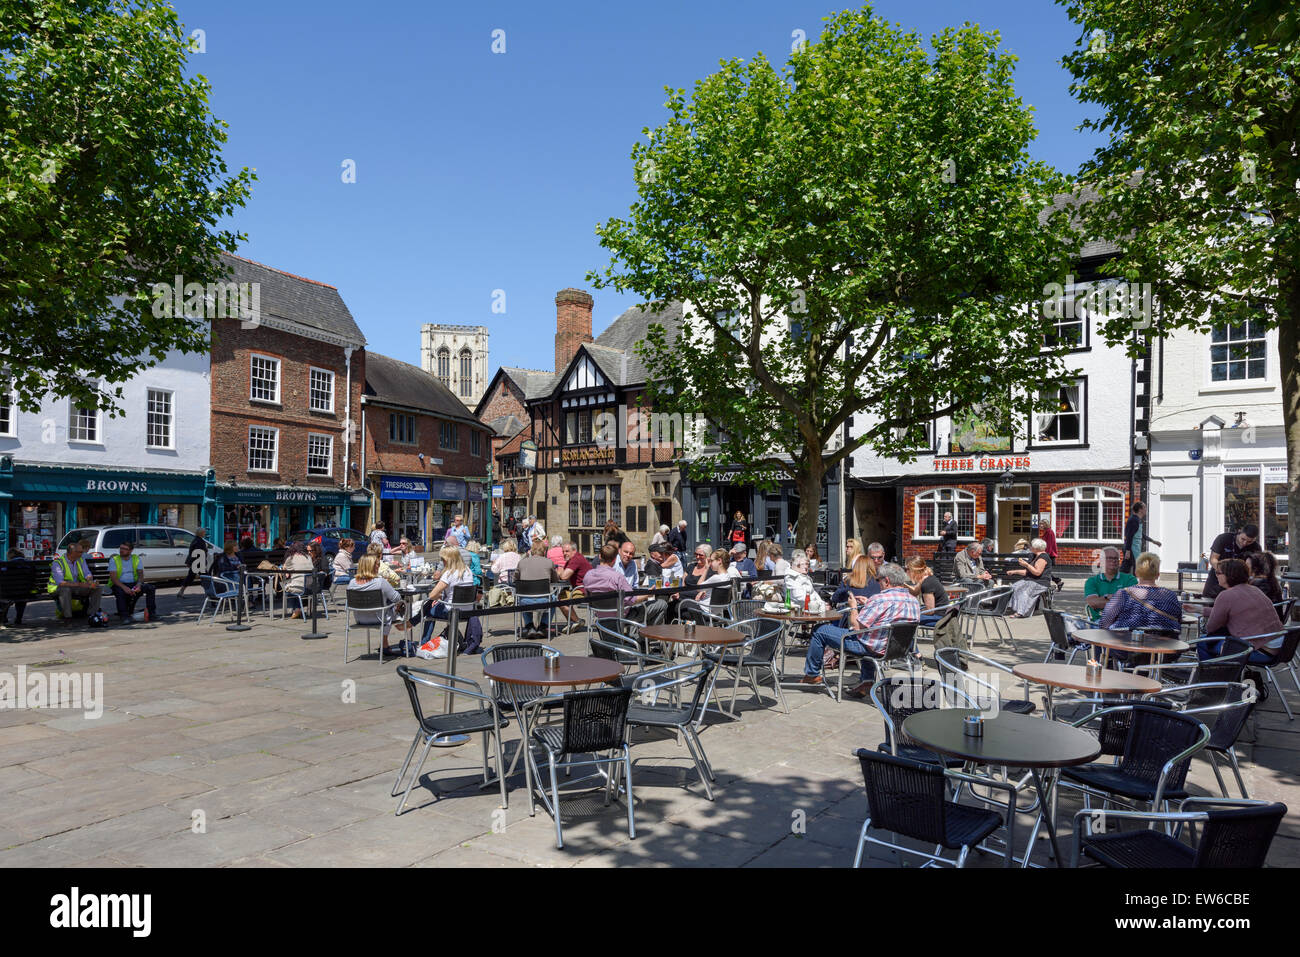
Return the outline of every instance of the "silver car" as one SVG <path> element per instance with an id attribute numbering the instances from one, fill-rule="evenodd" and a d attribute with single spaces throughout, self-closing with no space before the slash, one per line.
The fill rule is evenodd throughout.
<path id="1" fill-rule="evenodd" d="M 109 558 L 117 552 L 123 541 L 134 542 L 134 552 L 141 557 L 145 575 L 149 580 L 156 581 L 184 578 L 190 570 L 187 566 L 186 559 L 196 535 L 183 529 L 151 525 L 111 525 L 81 527 L 67 532 L 58 545 L 59 552 L 63 553 L 69 542 L 87 540 L 92 543 L 84 556 L 89 559 Z M 207 561 L 199 571 L 203 572 L 211 566 L 213 548 L 209 542 Z"/>

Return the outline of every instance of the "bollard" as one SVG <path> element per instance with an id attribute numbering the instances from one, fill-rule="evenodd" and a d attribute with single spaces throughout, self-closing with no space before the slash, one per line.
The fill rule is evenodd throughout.
<path id="1" fill-rule="evenodd" d="M 311 630 L 300 637 L 305 640 L 312 639 L 322 639 L 327 637 L 327 633 L 321 632 L 318 627 L 319 605 L 319 597 L 322 584 L 320 579 L 321 571 L 313 570 L 313 579 L 315 586 L 311 596 Z"/>

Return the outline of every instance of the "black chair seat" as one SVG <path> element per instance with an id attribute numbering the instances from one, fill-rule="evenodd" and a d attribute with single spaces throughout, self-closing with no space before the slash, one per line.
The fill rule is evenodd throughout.
<path id="1" fill-rule="evenodd" d="M 731 651 L 722 652 L 706 651 L 702 657 L 716 664 L 721 664 L 731 668 L 736 668 L 739 662 L 739 667 L 745 668 L 754 667 L 765 667 L 771 664 L 771 659 L 752 656 L 746 656 L 741 660 L 739 652 Z"/>
<path id="2" fill-rule="evenodd" d="M 1083 840 L 1082 846 L 1083 854 L 1110 868 L 1190 868 L 1195 860 L 1195 851 L 1183 843 L 1164 833 L 1150 829 L 1093 836 Z"/>
<path id="3" fill-rule="evenodd" d="M 480 711 L 470 711 L 441 715 L 425 716 L 422 722 L 428 732 L 440 735 L 453 734 L 468 734 L 496 730 L 493 715 L 489 709 Z M 500 728 L 508 727 L 508 720 L 503 717 Z"/>
<path id="4" fill-rule="evenodd" d="M 945 758 L 935 753 L 916 745 L 900 745 L 896 756 L 927 764 L 942 765 L 949 768 L 961 768 L 964 763 L 961 759 L 953 758 Z M 887 743 L 881 743 L 876 750 L 888 754 L 894 754 Z"/>
<path id="5" fill-rule="evenodd" d="M 1155 797 L 1156 785 L 1138 780 L 1120 770 L 1117 766 L 1106 764 L 1090 764 L 1079 767 L 1063 769 L 1062 776 L 1068 779 L 1100 791 L 1112 792 L 1135 800 L 1152 801 Z M 1163 799 L 1175 800 L 1187 797 L 1189 793 L 1183 788 L 1165 789 Z"/>
<path id="6" fill-rule="evenodd" d="M 558 757 L 563 753 L 563 726 L 547 726 L 534 729 L 532 733 L 533 738 Z"/>
<path id="7" fill-rule="evenodd" d="M 1004 700 L 1000 702 L 1000 710 L 1009 713 L 1023 715 L 1029 715 L 1035 713 L 1036 709 L 1036 705 L 1031 701 L 1019 700 Z"/>
<path id="8" fill-rule="evenodd" d="M 689 721 L 695 710 L 694 705 L 672 706 L 668 705 L 647 705 L 634 703 L 629 705 L 627 720 L 629 724 L 651 727 L 677 727 Z"/>
<path id="9" fill-rule="evenodd" d="M 977 844 L 1002 825 L 1003 820 L 1001 815 L 994 811 L 976 808 L 944 801 L 946 828 L 944 846 L 950 849 L 956 849 Z"/>

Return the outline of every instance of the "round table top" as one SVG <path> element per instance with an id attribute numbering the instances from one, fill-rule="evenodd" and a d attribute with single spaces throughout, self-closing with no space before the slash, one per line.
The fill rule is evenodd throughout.
<path id="1" fill-rule="evenodd" d="M 540 656 L 514 659 L 492 663 L 484 668 L 484 674 L 495 681 L 505 684 L 513 684 L 547 686 L 560 686 L 601 683 L 610 681 L 622 675 L 624 668 L 617 662 L 602 658 L 562 655 L 558 660 L 558 667 L 553 670 L 545 668 L 544 659 Z"/>
<path id="2" fill-rule="evenodd" d="M 678 624 L 649 626 L 640 629 L 640 634 L 647 639 L 676 643 L 684 643 L 700 645 L 733 645 L 742 643 L 748 637 L 743 633 L 732 629 L 697 625 L 693 636 L 689 637 L 685 634 L 685 625 Z"/>
<path id="3" fill-rule="evenodd" d="M 986 718 L 983 724 L 983 735 L 978 737 L 966 735 L 963 730 L 963 717 L 981 713 L 976 709 L 936 709 L 913 714 L 903 722 L 902 732 L 920 745 L 939 753 L 980 763 L 1015 767 L 1046 768 L 1074 766 L 1092 761 L 1100 755 L 1100 741 L 1091 734 L 1055 721 L 1004 712 Z"/>
<path id="4" fill-rule="evenodd" d="M 1026 663 L 1013 667 L 1013 675 L 1032 682 L 1083 691 L 1124 694 L 1147 694 L 1158 690 L 1163 686 L 1156 680 L 1135 674 L 1108 669 L 1104 670 L 1099 678 L 1088 679 L 1085 666 L 1056 663 Z"/>
<path id="5" fill-rule="evenodd" d="M 1180 599 L 1180 603 L 1184 605 L 1193 605 L 1207 607 L 1213 606 L 1215 599 L 1202 596 L 1194 596 L 1184 599 Z"/>
<path id="6" fill-rule="evenodd" d="M 801 611 L 795 612 L 782 612 L 769 611 L 760 609 L 756 614 L 762 617 L 773 618 L 781 620 L 801 623 L 838 621 L 842 615 L 842 611 L 829 611 L 821 614 L 805 613 Z"/>
<path id="7" fill-rule="evenodd" d="M 950 586 L 945 586 L 946 593 L 950 595 L 955 594 L 966 594 L 969 590 L 967 586 L 952 585 Z"/>
<path id="8" fill-rule="evenodd" d="M 1157 655 L 1173 654 L 1188 650 L 1190 646 L 1181 640 L 1159 637 L 1149 632 L 1141 644 L 1132 642 L 1130 630 L 1087 629 L 1079 628 L 1071 630 L 1070 636 L 1083 643 L 1116 650 Z"/>

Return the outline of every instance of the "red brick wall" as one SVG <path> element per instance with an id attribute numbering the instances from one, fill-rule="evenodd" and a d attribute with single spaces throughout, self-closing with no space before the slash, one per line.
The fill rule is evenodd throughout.
<path id="1" fill-rule="evenodd" d="M 507 376 L 503 376 L 486 398 L 482 406 L 481 419 L 485 422 L 489 422 L 501 416 L 513 415 L 526 424 L 529 420 L 524 406 L 522 394 Z"/>
<path id="2" fill-rule="evenodd" d="M 558 292 L 555 299 L 557 310 L 557 323 L 555 341 L 555 372 L 560 374 L 572 359 L 581 343 L 592 342 L 592 313 L 594 301 L 589 293 L 581 289 L 567 288 Z"/>
<path id="3" fill-rule="evenodd" d="M 1092 485 L 1114 489 L 1125 495 L 1122 519 L 1126 519 L 1129 511 L 1128 486 L 1127 481 L 1098 481 L 1085 480 L 1073 482 L 1042 484 L 1039 489 L 1038 510 L 1040 515 L 1052 517 L 1052 496 L 1057 492 L 1080 485 Z M 1096 551 L 1104 545 L 1119 543 L 1116 541 L 1079 544 L 1058 544 L 1058 556 L 1056 562 L 1061 565 L 1092 566 L 1097 562 Z M 1053 531 L 1059 536 L 1060 530 L 1054 526 Z"/>
<path id="4" fill-rule="evenodd" d="M 914 537 L 916 527 L 915 512 L 915 496 L 939 487 L 954 488 L 975 494 L 975 513 L 988 512 L 986 487 L 982 484 L 948 484 L 944 485 L 906 487 L 903 491 L 903 524 L 900 555 L 904 560 L 918 554 L 927 558 L 932 556 L 940 542 L 936 539 L 918 539 Z M 978 523 L 975 527 L 975 537 L 981 539 L 986 536 L 986 526 Z"/>
<path id="5" fill-rule="evenodd" d="M 490 451 L 489 433 L 485 426 L 480 428 L 480 455 L 473 455 L 471 433 L 475 428 L 465 422 L 458 422 L 459 436 L 459 451 L 440 448 L 440 424 L 444 420 L 432 415 L 416 415 L 416 444 L 412 445 L 391 442 L 389 436 L 389 414 L 395 411 L 368 401 L 366 417 L 366 468 L 371 475 L 390 473 L 412 473 L 439 476 L 475 477 L 485 475 Z M 442 458 L 442 465 L 431 465 L 431 458 Z M 422 464 L 418 456 L 422 451 L 426 455 Z"/>
<path id="6" fill-rule="evenodd" d="M 354 487 L 360 484 L 358 472 L 345 477 L 346 454 L 344 428 L 347 412 L 344 395 L 347 378 L 344 348 L 263 326 L 245 329 L 240 322 L 228 321 L 213 325 L 211 363 L 212 374 L 211 461 L 218 481 L 225 483 L 232 474 L 242 483 L 283 484 L 295 479 L 299 484 L 328 485 L 344 482 Z M 250 401 L 250 356 L 255 353 L 280 359 L 280 402 L 274 405 Z M 277 473 L 249 472 L 246 446 L 250 424 L 279 428 Z M 335 411 L 331 413 L 309 411 L 309 367 L 331 370 L 335 375 Z M 309 432 L 334 436 L 332 476 L 306 475 L 307 437 Z M 359 462 L 360 397 L 364 382 L 365 352 L 358 348 L 352 357 L 350 406 L 358 435 L 351 448 L 353 463 Z"/>

